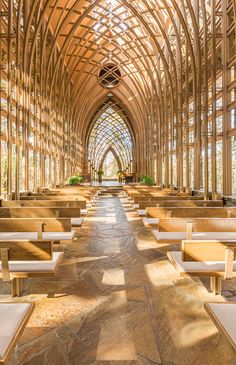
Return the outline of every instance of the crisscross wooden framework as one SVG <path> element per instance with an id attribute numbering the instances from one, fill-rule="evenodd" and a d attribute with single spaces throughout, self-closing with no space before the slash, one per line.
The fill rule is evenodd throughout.
<path id="1" fill-rule="evenodd" d="M 90 125 L 90 130 L 88 134 L 88 158 L 92 171 L 97 171 L 102 165 L 107 152 L 111 150 L 119 163 L 118 163 L 120 170 L 128 170 L 133 162 L 133 143 L 131 130 L 128 126 L 128 118 L 124 111 L 117 102 L 110 99 L 108 99 L 97 111 Z"/>
<path id="2" fill-rule="evenodd" d="M 20 190 L 36 187 L 61 185 L 71 173 L 88 168 L 88 135 L 93 118 L 100 106 L 108 99 L 110 91 L 98 84 L 98 74 L 105 64 L 116 64 L 122 72 L 122 82 L 112 90 L 112 99 L 117 101 L 128 116 L 134 139 L 133 157 L 137 174 L 151 174 L 158 183 L 185 188 L 202 189 L 207 197 L 209 191 L 227 194 L 236 193 L 236 59 L 236 4 L 234 0 L 35 0 L 0 0 L 0 14 L 1 142 L 1 192 L 10 195 L 14 191 L 17 198 Z"/>

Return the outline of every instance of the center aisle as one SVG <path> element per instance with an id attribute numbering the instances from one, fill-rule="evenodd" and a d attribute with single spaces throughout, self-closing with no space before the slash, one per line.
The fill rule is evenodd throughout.
<path id="1" fill-rule="evenodd" d="M 76 239 L 58 247 L 65 252 L 63 260 L 54 278 L 28 279 L 24 284 L 23 296 L 14 301 L 35 301 L 36 308 L 23 335 L 11 365 L 159 365 L 218 365 L 229 364 L 233 354 L 230 348 L 219 335 L 217 330 L 203 308 L 204 300 L 224 300 L 220 296 L 216 299 L 198 279 L 181 278 L 167 260 L 166 251 L 175 248 L 167 244 L 157 244 L 150 230 L 145 228 L 126 199 L 106 189 L 96 202 L 90 210 L 82 227 L 77 229 Z M 0 301 L 10 301 L 10 289 L 0 283 Z M 226 295 L 236 296 L 231 290 L 229 281 Z"/>
<path id="2" fill-rule="evenodd" d="M 148 279 L 143 266 L 149 262 L 146 254 L 140 255 L 136 245 L 136 241 L 123 208 L 118 197 L 104 194 L 106 195 L 99 197 L 94 210 L 88 219 L 91 229 L 89 233 L 89 243 L 86 248 L 87 254 L 93 260 L 93 264 L 82 276 L 93 292 L 106 298 L 104 303 L 88 316 L 79 334 L 80 340 L 71 352 L 70 357 L 71 364 L 93 364 L 102 362 L 118 364 L 161 364 L 155 333 L 155 321 L 152 315 L 153 311 L 150 294 Z"/>

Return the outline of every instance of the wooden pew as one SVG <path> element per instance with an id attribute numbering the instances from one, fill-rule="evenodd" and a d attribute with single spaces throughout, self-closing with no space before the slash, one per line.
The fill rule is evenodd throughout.
<path id="1" fill-rule="evenodd" d="M 22 203 L 25 207 L 29 201 L 33 202 L 37 202 L 39 201 L 43 203 L 42 204 L 46 204 L 44 203 L 43 202 L 48 201 L 48 205 L 50 200 L 54 202 L 50 205 L 53 206 L 55 201 L 59 201 L 64 202 L 69 206 L 77 206 L 79 205 L 74 205 L 70 202 L 80 202 L 80 208 L 85 209 L 86 209 L 87 205 L 90 206 L 94 201 L 93 197 L 89 196 L 73 195 L 54 195 L 50 196 L 46 195 L 35 195 L 33 196 L 27 196 L 21 197 L 21 199 Z M 6 206 L 3 203 L 2 206 Z"/>
<path id="2" fill-rule="evenodd" d="M 0 241 L 0 253 L 1 259 L 0 274 L 3 281 L 12 281 L 12 296 L 20 296 L 22 292 L 22 279 L 32 277 L 49 277 L 53 275 L 63 256 L 63 252 L 53 252 L 53 241 L 47 240 L 33 240 L 29 241 L 23 240 L 14 240 L 10 241 Z"/>
<path id="3" fill-rule="evenodd" d="M 180 276 L 207 276 L 211 278 L 211 290 L 216 294 L 220 294 L 221 290 L 221 279 L 231 279 L 236 276 L 236 238 L 234 241 L 206 240 L 183 240 L 181 246 L 181 251 L 176 251 L 168 252 L 168 257 L 170 261 L 180 273 Z"/>
<path id="4" fill-rule="evenodd" d="M 183 240 L 190 239 L 197 240 L 201 239 L 206 240 L 213 240 L 217 239 L 224 240 L 236 240 L 236 218 L 161 218 L 158 223 L 158 230 L 151 231 L 158 242 L 167 243 L 179 243 Z"/>
<path id="5" fill-rule="evenodd" d="M 173 200 L 182 201 L 186 200 L 199 201 L 204 201 L 201 197 L 187 196 L 182 197 L 178 196 L 134 196 L 131 201 L 131 203 L 135 204 L 139 204 L 139 202 L 144 201 L 157 202 L 157 205 L 159 201 L 165 201 L 165 200 L 169 201 Z"/>
<path id="6" fill-rule="evenodd" d="M 32 314 L 35 306 L 34 303 L 0 303 L 0 361 L 0 365 L 6 365 L 8 362 L 10 356 L 18 342 Z"/>
<path id="7" fill-rule="evenodd" d="M 146 208 L 146 217 L 149 218 L 172 218 L 170 217 L 177 218 L 201 218 L 201 217 L 205 218 L 209 217 L 210 218 L 236 218 L 236 208 L 230 207 L 194 207 L 196 208 L 188 207 L 170 207 L 168 208 L 162 207 L 158 208 Z"/>
<path id="8" fill-rule="evenodd" d="M 181 207 L 179 208 L 186 207 L 223 207 L 223 200 L 215 200 L 217 201 L 209 200 L 170 200 L 166 201 L 153 201 L 149 202 L 147 201 L 143 201 L 139 202 L 139 204 L 135 206 L 135 208 L 139 208 L 136 213 L 140 216 L 146 216 L 146 209 L 149 208 L 159 208 L 163 207 L 163 208 L 167 207 L 170 208 Z"/>
<path id="9" fill-rule="evenodd" d="M 80 200 L 82 201 L 74 200 L 15 200 L 7 201 L 3 200 L 1 206 L 4 207 L 71 207 L 83 209 L 86 209 L 86 200 Z"/>
<path id="10" fill-rule="evenodd" d="M 236 208 L 222 207 L 210 207 L 206 208 L 202 207 L 198 208 L 188 208 L 190 207 L 180 208 L 173 207 L 165 208 L 146 208 L 146 217 L 143 218 L 143 222 L 145 226 L 150 227 L 153 223 L 157 225 L 160 218 L 202 218 L 200 217 L 207 218 L 236 218 Z"/>
<path id="11" fill-rule="evenodd" d="M 35 195 L 33 196 L 27 196 L 21 197 L 23 198 L 19 200 L 27 201 L 28 200 L 32 201 L 43 200 L 58 200 L 67 201 L 68 199 L 68 196 L 66 195 Z M 78 195 L 71 195 L 69 198 L 72 201 L 90 201 L 91 199 L 91 197 L 84 196 Z"/>
<path id="12" fill-rule="evenodd" d="M 90 195 L 92 197 L 96 196 L 98 192 L 98 190 L 90 191 L 92 190 L 84 189 L 75 190 L 73 189 L 64 189 L 56 192 L 57 195 L 65 196 L 78 195 L 84 196 L 85 195 Z"/>
<path id="13" fill-rule="evenodd" d="M 218 329 L 220 333 L 224 336 L 232 347 L 235 352 L 236 352 L 236 325 L 235 327 L 236 319 L 236 302 L 219 302 L 211 303 L 213 302 L 209 302 L 204 304 L 204 307 L 206 311 Z"/>
<path id="14" fill-rule="evenodd" d="M 71 230 L 71 222 L 70 218 L 14 218 L 10 219 L 6 218 L 0 218 L 0 239 L 4 239 L 8 240 L 15 239 L 51 239 L 56 241 L 67 240 L 72 240 L 76 232 Z"/>
<path id="15" fill-rule="evenodd" d="M 81 226 L 84 218 L 81 218 L 81 208 L 74 208 L 52 207 L 13 207 L 8 208 L 4 207 L 5 208 L 0 208 L 0 218 L 71 218 L 71 226 Z"/>

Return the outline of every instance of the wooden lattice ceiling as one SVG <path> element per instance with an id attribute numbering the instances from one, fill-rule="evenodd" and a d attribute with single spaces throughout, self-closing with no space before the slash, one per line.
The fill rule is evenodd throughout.
<path id="1" fill-rule="evenodd" d="M 92 106 L 91 99 L 96 104 L 98 98 L 103 97 L 106 93 L 97 82 L 97 75 L 104 64 L 111 62 L 118 65 L 123 75 L 122 82 L 116 93 L 117 97 L 127 101 L 134 118 L 139 124 L 146 118 L 150 109 L 149 100 L 156 97 L 158 103 L 161 85 L 161 80 L 166 76 L 170 79 L 170 83 L 174 88 L 177 81 L 171 75 L 170 64 L 165 56 L 164 45 L 173 53 L 172 66 L 176 67 L 174 57 L 176 51 L 173 45 L 176 41 L 180 42 L 183 37 L 188 38 L 190 43 L 194 36 L 193 7 L 190 0 L 185 1 L 167 0 L 128 0 L 124 1 L 116 0 L 106 0 L 84 1 L 70 0 L 44 1 L 45 12 L 53 34 L 53 44 L 60 49 L 60 55 L 70 71 L 70 78 L 74 83 L 74 93 L 80 116 L 81 128 L 85 131 L 84 124 L 87 120 L 88 105 Z M 210 10 L 207 0 L 206 5 L 206 12 Z M 189 22 L 185 21 L 189 15 Z M 178 24 L 182 24 L 181 29 Z"/>

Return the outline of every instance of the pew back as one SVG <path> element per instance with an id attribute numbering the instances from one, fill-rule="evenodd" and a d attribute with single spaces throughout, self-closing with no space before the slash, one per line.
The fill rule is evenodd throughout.
<path id="1" fill-rule="evenodd" d="M 169 200 L 163 201 L 165 200 L 159 201 L 155 201 L 151 200 L 153 201 L 142 201 L 138 202 L 139 206 L 139 209 L 145 209 L 151 207 L 202 207 L 223 207 L 223 200 L 215 200 L 217 201 L 209 200 Z"/>
<path id="2" fill-rule="evenodd" d="M 52 259 L 53 251 L 53 242 L 49 240 L 22 240 L 4 241 L 0 240 L 0 258 L 2 261 L 4 249 L 7 249 L 7 257 L 9 261 L 47 261 Z"/>
<path id="3" fill-rule="evenodd" d="M 11 201 L 2 201 L 2 207 L 71 207 L 83 209 L 86 209 L 86 200 L 76 201 L 78 200 L 13 200 Z"/>
<path id="4" fill-rule="evenodd" d="M 37 200 L 61 200 L 63 201 L 68 200 L 68 196 L 64 195 L 35 195 L 33 196 L 25 196 L 20 200 Z M 70 195 L 69 197 L 71 201 L 83 201 L 90 200 L 90 197 L 78 195 Z"/>
<path id="5" fill-rule="evenodd" d="M 185 261 L 225 261 L 226 249 L 229 248 L 236 248 L 236 242 L 228 241 L 223 241 L 201 240 L 185 240 L 181 242 L 182 260 Z M 236 252 L 234 252 L 234 260 L 236 260 Z"/>
<path id="6" fill-rule="evenodd" d="M 192 223 L 193 227 L 193 232 L 236 232 L 236 218 L 224 218 L 226 219 L 220 218 L 162 218 L 159 220 L 158 227 L 160 232 L 187 232 L 188 223 Z"/>
<path id="7" fill-rule="evenodd" d="M 186 200 L 199 201 L 203 201 L 203 199 L 202 197 L 184 196 L 183 197 L 179 196 L 154 196 L 142 195 L 140 196 L 136 196 L 132 197 L 132 201 L 133 200 L 135 204 L 140 202 L 143 201 L 154 201 L 158 202 L 159 201 L 163 201 L 167 200 L 169 201 L 173 200 L 182 201 Z"/>
<path id="8" fill-rule="evenodd" d="M 39 228 L 39 224 L 43 226 L 43 232 L 71 232 L 71 218 L 16 218 L 12 219 L 4 218 L 0 218 L 0 232 L 38 232 Z"/>
<path id="9" fill-rule="evenodd" d="M 80 217 L 81 215 L 81 209 L 79 208 L 74 208 L 52 207 L 8 207 L 10 208 L 5 207 L 4 208 L 0 208 L 0 218 L 40 218 L 38 217 L 47 218 L 57 218 L 61 217 L 66 218 Z"/>
<path id="10" fill-rule="evenodd" d="M 201 207 L 194 207 L 196 208 L 188 207 L 170 207 L 168 208 L 162 207 L 156 209 L 154 208 L 147 208 L 146 211 L 147 212 L 146 216 L 149 218 L 163 218 L 167 217 L 180 218 L 178 217 L 184 218 L 188 218 L 201 217 L 205 218 L 208 217 L 215 218 L 213 217 L 224 218 L 236 218 L 236 208 L 225 207 L 207 207 L 209 208 Z"/>

